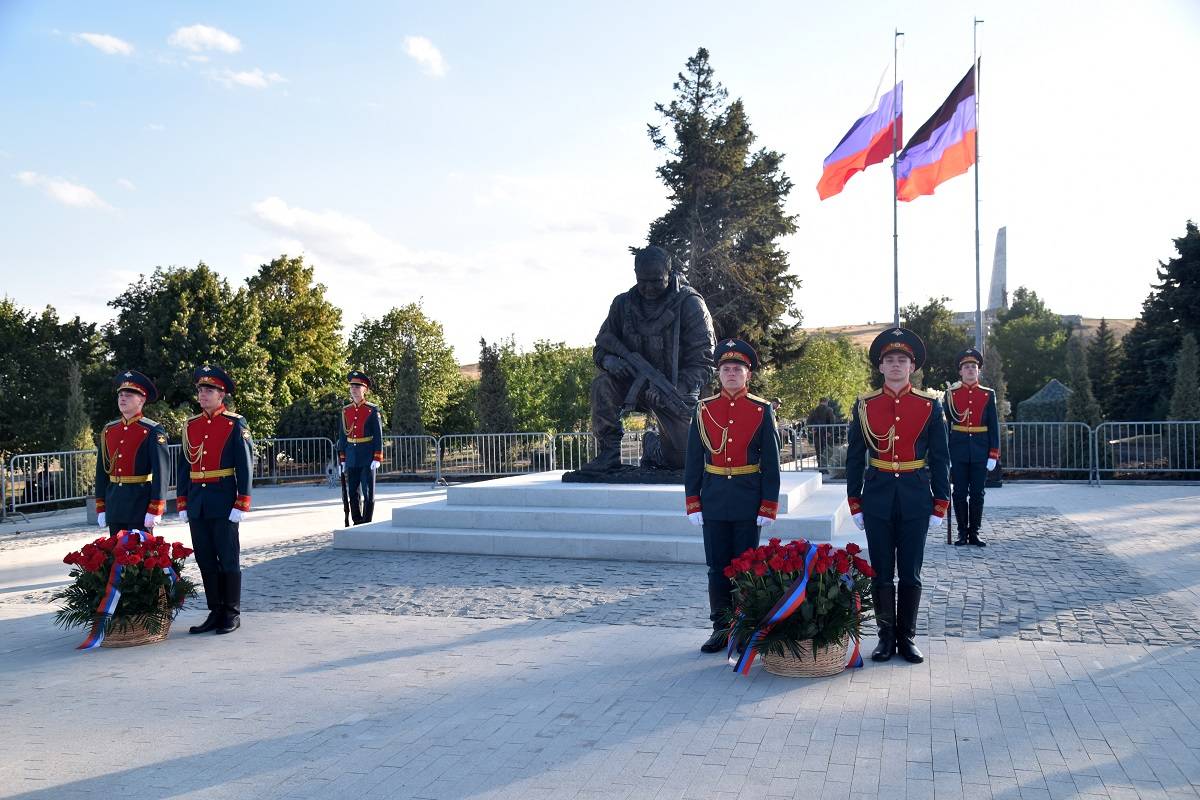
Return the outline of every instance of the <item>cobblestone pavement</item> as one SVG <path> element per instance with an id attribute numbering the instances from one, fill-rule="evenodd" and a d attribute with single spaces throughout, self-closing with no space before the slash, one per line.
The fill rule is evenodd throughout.
<path id="1" fill-rule="evenodd" d="M 629 624 L 694 628 L 707 624 L 705 568 L 685 565 L 333 550 L 328 535 L 320 535 L 244 551 L 245 607 L 249 610 L 352 614 L 369 613 L 491 619 L 555 619 L 596 624 Z M 927 589 L 918 626 L 920 635 L 977 638 L 1018 637 L 1025 640 L 1154 645 L 1200 643 L 1200 618 L 1164 595 L 1127 560 L 1116 556 L 1054 510 L 1042 508 L 998 508 L 987 513 L 982 534 L 988 548 L 946 546 L 942 534 L 930 533 L 922 578 Z M 26 600 L 44 602 L 48 592 L 27 593 Z"/>

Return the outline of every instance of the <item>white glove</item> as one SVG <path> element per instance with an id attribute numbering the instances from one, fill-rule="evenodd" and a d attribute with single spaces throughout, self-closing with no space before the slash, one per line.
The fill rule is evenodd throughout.
<path id="1" fill-rule="evenodd" d="M 181 523 L 187 523 L 188 519 L 187 510 L 182 510 L 178 512 L 178 521 Z"/>
<path id="2" fill-rule="evenodd" d="M 97 521 L 98 527 L 102 528 L 107 527 L 106 522 L 106 512 L 102 511 L 97 514 Z"/>
<path id="3" fill-rule="evenodd" d="M 374 471 L 378 469 L 381 463 L 373 460 L 370 464 L 369 470 Z"/>
<path id="4" fill-rule="evenodd" d="M 993 458 L 988 458 L 986 464 L 986 469 L 988 472 L 992 471 L 996 468 L 997 464 L 997 459 Z"/>
<path id="5" fill-rule="evenodd" d="M 345 468 L 344 463 L 339 461 L 338 466 L 338 470 L 339 474 L 344 474 Z"/>
<path id="6" fill-rule="evenodd" d="M 945 521 L 944 517 L 939 517 L 935 515 L 931 515 L 929 521 L 929 529 L 936 529 L 944 525 Z"/>
<path id="7" fill-rule="evenodd" d="M 703 520 L 702 512 L 698 511 L 696 512 L 692 512 L 687 515 L 688 520 L 695 526 L 702 526 Z"/>
<path id="8" fill-rule="evenodd" d="M 863 514 L 860 512 L 852 515 L 853 522 L 857 529 L 861 531 L 865 530 L 865 524 Z"/>
<path id="9" fill-rule="evenodd" d="M 771 525 L 775 522 L 774 518 L 767 517 L 761 516 L 757 516 L 756 522 L 758 526 L 763 527 Z"/>
<path id="10" fill-rule="evenodd" d="M 244 512 L 236 508 L 231 508 L 228 519 L 230 522 L 239 523 L 243 520 Z"/>
<path id="11" fill-rule="evenodd" d="M 156 515 L 148 513 L 144 515 L 144 529 L 151 529 L 160 523 L 162 519 L 161 515 Z"/>

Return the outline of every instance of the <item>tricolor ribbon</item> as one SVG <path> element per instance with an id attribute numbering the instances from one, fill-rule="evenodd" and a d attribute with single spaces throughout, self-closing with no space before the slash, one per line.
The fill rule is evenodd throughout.
<path id="1" fill-rule="evenodd" d="M 860 637 L 853 638 L 854 646 L 850 658 L 845 668 L 863 668 L 864 662 L 860 650 Z M 861 599 L 859 594 L 854 591 L 854 583 L 849 575 L 843 575 L 842 579 L 854 594 L 855 608 L 856 619 L 861 619 Z"/>
<path id="2" fill-rule="evenodd" d="M 109 621 L 115 612 L 121 596 L 119 587 L 124 565 L 117 563 L 114 555 L 114 561 L 100 602 L 96 611 L 98 616 L 88 637 L 76 649 L 88 650 L 100 647 L 105 637 Z M 136 536 L 141 543 L 151 537 L 150 533 L 134 529 L 118 532 L 115 550 L 119 548 L 132 537 Z M 165 571 L 173 591 L 177 576 L 173 567 L 167 567 Z"/>
<path id="3" fill-rule="evenodd" d="M 802 605 L 806 598 L 806 591 L 817 549 L 812 543 L 808 543 L 808 549 L 805 556 L 804 565 L 797 578 L 750 636 L 745 648 L 736 662 L 730 657 L 735 672 L 744 675 L 748 674 L 758 651 L 758 646 L 764 636 L 777 624 L 787 619 Z"/>

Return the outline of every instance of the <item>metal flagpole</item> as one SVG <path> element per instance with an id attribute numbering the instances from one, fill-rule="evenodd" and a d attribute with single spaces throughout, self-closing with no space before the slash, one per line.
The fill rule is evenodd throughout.
<path id="1" fill-rule="evenodd" d="M 892 140 L 892 170 L 893 176 L 892 193 L 893 215 L 894 293 L 894 328 L 900 326 L 899 308 L 898 234 L 897 173 L 897 166 L 898 134 L 896 122 L 896 105 L 898 97 L 894 87 L 899 84 L 898 63 L 898 42 L 903 33 L 894 28 L 893 63 L 893 99 L 891 115 L 893 131 Z"/>
<path id="2" fill-rule="evenodd" d="M 976 298 L 975 321 L 975 349 L 982 351 L 984 345 L 981 303 L 980 233 L 979 214 L 980 203 L 979 190 L 980 151 L 979 144 L 980 132 L 979 115 L 981 78 L 978 51 L 978 25 L 984 21 L 974 17 L 973 24 L 973 64 L 975 88 L 974 93 L 975 128 L 975 165 L 974 178 L 975 200 L 975 268 Z"/>

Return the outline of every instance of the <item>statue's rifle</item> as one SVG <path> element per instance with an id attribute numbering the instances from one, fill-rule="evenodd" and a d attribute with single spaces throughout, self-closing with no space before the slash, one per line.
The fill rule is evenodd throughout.
<path id="1" fill-rule="evenodd" d="M 657 369 L 640 354 L 627 348 L 620 339 L 611 333 L 605 333 L 597 338 L 597 345 L 625 360 L 635 369 L 636 377 L 626 395 L 620 412 L 622 416 L 635 410 L 639 396 L 647 386 L 652 386 L 659 390 L 660 396 L 667 402 L 688 413 L 694 408 L 694 402 L 689 398 L 682 396 L 674 385 Z"/>

